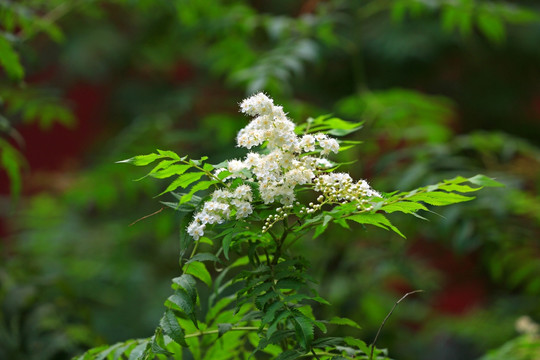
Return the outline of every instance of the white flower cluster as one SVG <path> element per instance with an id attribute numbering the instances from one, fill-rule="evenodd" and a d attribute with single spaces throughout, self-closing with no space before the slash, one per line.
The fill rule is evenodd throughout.
<path id="1" fill-rule="evenodd" d="M 381 197 L 380 193 L 372 189 L 365 180 L 359 180 L 356 184 L 348 173 L 331 173 L 317 177 L 314 182 L 315 186 L 315 190 L 322 193 L 326 199 L 326 202 L 345 202 L 358 201 L 358 209 L 364 209 L 368 204 L 367 199 L 371 197 Z"/>
<path id="2" fill-rule="evenodd" d="M 312 183 L 317 168 L 326 168 L 332 165 L 325 158 L 310 156 L 304 154 L 316 151 L 318 145 L 321 155 L 326 155 L 332 152 L 337 153 L 339 149 L 338 141 L 323 134 L 297 136 L 294 131 L 296 125 L 287 118 L 281 107 L 273 104 L 273 100 L 261 92 L 241 102 L 240 108 L 243 113 L 255 117 L 252 121 L 238 133 L 237 140 L 238 146 L 250 149 L 255 146 L 265 143 L 269 153 L 261 154 L 250 152 L 243 161 L 237 160 L 228 161 L 228 169 L 235 177 L 245 177 L 240 171 L 247 170 L 253 174 L 259 184 L 259 190 L 262 200 L 266 203 L 272 203 L 278 199 L 283 205 L 290 205 L 295 201 L 294 186 Z"/>
<path id="3" fill-rule="evenodd" d="M 205 228 L 207 224 L 223 223 L 225 220 L 229 220 L 234 213 L 237 219 L 245 218 L 252 213 L 252 205 L 251 207 L 252 195 L 251 188 L 247 185 L 239 185 L 234 191 L 224 190 L 217 190 L 211 195 L 211 199 L 205 203 L 202 210 L 196 214 L 193 220 L 187 229 L 187 233 L 196 240 L 203 236 Z"/>
<path id="4" fill-rule="evenodd" d="M 292 211 L 295 198 L 294 188 L 298 185 L 315 185 L 315 190 L 324 193 L 319 197 L 317 206 L 311 204 L 309 209 L 303 207 L 299 213 L 310 213 L 319 209 L 325 203 L 352 201 L 358 200 L 359 209 L 365 209 L 369 207 L 366 197 L 381 196 L 362 179 L 355 184 L 348 174 L 341 173 L 320 175 L 320 170 L 330 168 L 333 164 L 324 157 L 339 150 L 339 143 L 325 134 L 306 134 L 298 137 L 295 132 L 295 124 L 288 119 L 281 106 L 274 105 L 273 100 L 261 92 L 241 102 L 240 106 L 242 112 L 253 117 L 252 121 L 237 134 L 237 145 L 248 149 L 264 144 L 267 150 L 265 154 L 249 152 L 243 160 L 229 160 L 226 169 L 217 169 L 214 175 L 226 170 L 230 173 L 223 181 L 227 182 L 231 179 L 239 178 L 256 182 L 262 201 L 266 204 L 278 201 L 284 206 L 277 209 L 278 214 L 269 216 L 263 228 L 263 232 Z M 236 214 L 236 219 L 243 219 L 253 212 L 251 204 L 252 198 L 251 187 L 242 185 L 233 190 L 217 190 L 211 196 L 211 200 L 205 203 L 202 210 L 196 214 L 193 221 L 188 227 L 187 231 L 196 241 L 203 235 L 207 224 L 221 223 Z"/>

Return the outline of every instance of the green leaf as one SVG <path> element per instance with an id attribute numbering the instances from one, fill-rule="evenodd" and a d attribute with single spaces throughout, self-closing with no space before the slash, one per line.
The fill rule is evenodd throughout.
<path id="1" fill-rule="evenodd" d="M 275 360 L 293 360 L 297 359 L 302 355 L 304 355 L 302 353 L 296 350 L 287 350 L 279 355 Z"/>
<path id="2" fill-rule="evenodd" d="M 186 347 L 188 346 L 185 340 L 185 335 L 183 330 L 179 324 L 173 311 L 168 309 L 164 314 L 160 322 L 160 326 L 163 328 L 164 333 L 180 345 Z"/>
<path id="3" fill-rule="evenodd" d="M 123 344 L 121 343 L 119 343 L 112 346 L 111 346 L 104 350 L 99 353 L 99 356 L 97 356 L 96 355 L 95 360 L 101 360 L 106 359 L 109 355 L 110 354 L 117 349 Z"/>
<path id="4" fill-rule="evenodd" d="M 0 64 L 4 69 L 8 76 L 15 80 L 21 80 L 24 76 L 24 68 L 22 67 L 18 53 L 14 50 L 11 44 L 4 36 L 0 36 Z"/>
<path id="5" fill-rule="evenodd" d="M 151 348 L 151 352 L 154 354 L 162 354 L 168 356 L 174 355 L 172 353 L 166 350 L 166 346 L 164 342 L 163 334 L 163 330 L 159 327 L 158 327 L 155 332 L 154 336 L 152 338 Z"/>
<path id="6" fill-rule="evenodd" d="M 175 191 L 178 187 L 185 188 L 194 182 L 200 179 L 206 173 L 200 172 L 189 172 L 191 173 L 187 173 L 180 176 L 169 185 L 166 190 L 165 190 L 157 196 L 160 196 L 168 192 Z"/>
<path id="7" fill-rule="evenodd" d="M 477 23 L 479 29 L 488 39 L 497 44 L 504 42 L 505 38 L 505 30 L 504 25 L 500 18 L 492 14 L 486 12 L 482 12 L 478 14 Z"/>
<path id="8" fill-rule="evenodd" d="M 370 354 L 370 348 L 364 341 L 350 337 L 345 337 L 344 340 L 348 345 L 356 347 L 367 355 L 368 354 Z"/>
<path id="9" fill-rule="evenodd" d="M 221 323 L 217 325 L 218 327 L 218 338 L 222 336 L 227 332 L 232 329 L 233 325 L 229 323 Z"/>
<path id="10" fill-rule="evenodd" d="M 188 225 L 191 220 L 191 216 L 183 216 L 180 222 L 180 231 L 179 235 L 180 239 L 180 252 L 179 263 L 182 264 L 182 260 L 184 256 L 193 243 L 194 241 L 192 237 L 187 233 L 187 229 Z"/>
<path id="11" fill-rule="evenodd" d="M 171 158 L 175 160 L 181 160 L 186 158 L 187 157 L 180 158 L 177 154 L 172 151 L 167 150 L 165 151 L 157 149 L 158 153 L 163 157 L 167 157 Z"/>
<path id="12" fill-rule="evenodd" d="M 308 351 L 311 346 L 311 341 L 312 343 L 314 337 L 314 333 L 313 322 L 308 318 L 304 315 L 298 312 L 293 315 L 292 319 L 295 329 L 296 337 L 300 346 L 305 350 Z"/>
<path id="13" fill-rule="evenodd" d="M 142 359 L 146 349 L 149 344 L 149 341 L 145 341 L 134 348 L 129 355 L 129 360 L 138 360 Z"/>
<path id="14" fill-rule="evenodd" d="M 482 187 L 478 187 L 474 188 L 467 185 L 453 184 L 444 184 L 437 187 L 441 190 L 452 192 L 452 191 L 465 193 L 470 192 L 478 191 L 478 190 L 482 189 Z"/>
<path id="15" fill-rule="evenodd" d="M 185 290 L 191 299 L 192 303 L 196 303 L 197 297 L 196 282 L 194 278 L 190 275 L 188 274 L 184 274 L 179 277 L 177 277 L 173 279 L 173 283 L 179 286 Z"/>
<path id="16" fill-rule="evenodd" d="M 186 164 L 175 164 L 173 165 L 167 166 L 160 170 L 156 170 L 156 171 L 153 170 L 148 174 L 153 177 L 161 179 L 170 177 L 174 175 L 181 175 L 185 173 L 188 169 L 192 168 L 192 165 Z"/>
<path id="17" fill-rule="evenodd" d="M 467 180 L 472 183 L 476 185 L 490 187 L 504 187 L 505 185 L 493 179 L 481 174 L 479 174 L 475 176 L 468 179 Z"/>
<path id="18" fill-rule="evenodd" d="M 186 274 L 190 274 L 196 277 L 202 281 L 210 287 L 211 287 L 212 283 L 212 280 L 210 274 L 206 268 L 206 266 L 201 262 L 191 262 L 193 263 L 186 264 L 183 269 L 184 273 Z"/>
<path id="19" fill-rule="evenodd" d="M 291 277 L 289 278 L 280 279 L 276 284 L 276 288 L 281 289 L 289 289 L 298 290 L 302 285 L 303 287 L 304 281 Z"/>
<path id="20" fill-rule="evenodd" d="M 216 262 L 220 262 L 222 261 L 213 254 L 205 252 L 202 253 L 199 253 L 195 255 L 190 259 L 186 262 L 186 264 L 190 264 L 190 263 L 198 261 L 200 262 L 211 261 Z"/>
<path id="21" fill-rule="evenodd" d="M 275 320 L 275 316 L 276 312 L 277 311 L 284 307 L 286 305 L 282 302 L 278 301 L 276 301 L 267 308 L 264 314 L 262 321 L 263 324 L 267 324 L 272 322 Z"/>
<path id="22" fill-rule="evenodd" d="M 365 214 L 357 214 L 347 217 L 347 220 L 351 220 L 361 224 L 368 224 L 380 227 L 386 230 L 391 229 L 405 239 L 405 236 L 393 225 L 391 223 L 383 214 L 375 213 Z"/>
<path id="23" fill-rule="evenodd" d="M 222 240 L 223 252 L 226 259 L 229 260 L 229 252 L 230 246 L 233 236 L 233 232 L 229 232 Z"/>
<path id="24" fill-rule="evenodd" d="M 117 163 L 127 163 L 132 164 L 136 166 L 143 166 L 147 165 L 156 160 L 161 158 L 162 156 L 158 154 L 152 153 L 153 154 L 143 155 L 139 155 L 125 160 L 117 161 Z"/>
<path id="25" fill-rule="evenodd" d="M 232 172 L 229 172 L 228 170 L 224 170 L 220 172 L 219 173 L 217 176 L 220 180 L 222 180 L 226 178 L 228 176 L 232 175 Z"/>
<path id="26" fill-rule="evenodd" d="M 14 200 L 18 199 L 20 195 L 22 186 L 21 170 L 21 166 L 24 164 L 24 160 L 21 154 L 12 146 L 7 142 L 0 139 L 0 162 L 1 166 L 5 169 L 9 179 L 10 183 L 10 188 L 11 194 Z"/>
<path id="27" fill-rule="evenodd" d="M 319 348 L 332 347 L 339 345 L 343 343 L 344 339 L 340 337 L 326 337 L 322 338 L 318 338 L 317 340 L 313 341 L 312 346 L 315 347 Z"/>
<path id="28" fill-rule="evenodd" d="M 449 193 L 441 191 L 431 191 L 433 192 L 419 193 L 415 194 L 406 198 L 407 200 L 412 201 L 422 201 L 428 204 L 436 206 L 442 206 L 473 200 L 474 197 L 465 196 L 453 193 Z"/>
<path id="29" fill-rule="evenodd" d="M 209 180 L 205 181 L 202 181 L 193 186 L 190 190 L 188 194 L 184 195 L 180 200 L 179 205 L 190 201 L 193 196 L 196 192 L 208 189 L 211 186 L 218 183 L 218 181 L 214 180 Z"/>
<path id="30" fill-rule="evenodd" d="M 194 303 L 191 296 L 190 297 L 186 290 L 180 288 L 176 289 L 175 293 L 168 298 L 167 301 L 177 306 L 181 310 L 188 315 L 192 314 L 194 311 Z"/>
<path id="31" fill-rule="evenodd" d="M 354 321 L 348 318 L 337 317 L 333 317 L 329 322 L 329 323 L 337 325 L 344 325 L 353 327 L 359 329 L 361 329 L 360 325 L 358 324 Z"/>
<path id="32" fill-rule="evenodd" d="M 388 213 L 392 213 L 397 211 L 409 214 L 415 212 L 419 210 L 423 210 L 428 211 L 428 210 L 423 204 L 409 201 L 400 201 L 400 202 L 384 205 L 379 209 Z"/>

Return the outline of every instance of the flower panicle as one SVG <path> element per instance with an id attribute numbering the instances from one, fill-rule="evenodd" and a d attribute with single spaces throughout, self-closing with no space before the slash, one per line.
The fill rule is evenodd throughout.
<path id="1" fill-rule="evenodd" d="M 366 207 L 364 198 L 380 195 L 363 180 L 354 183 L 348 174 L 342 173 L 325 174 L 324 170 L 331 168 L 333 164 L 325 157 L 332 153 L 338 153 L 340 148 L 337 140 L 321 133 L 298 136 L 295 132 L 295 125 L 285 114 L 282 107 L 274 104 L 273 100 L 263 93 L 258 93 L 240 102 L 240 111 L 253 119 L 236 136 L 237 146 L 250 150 L 265 143 L 267 151 L 263 154 L 251 151 L 242 159 L 233 159 L 228 161 L 226 170 L 232 174 L 222 180 L 226 182 L 237 178 L 251 181 L 256 187 L 263 203 L 268 204 L 278 202 L 288 209 L 292 209 L 292 204 L 296 201 L 295 188 L 302 185 L 313 185 L 315 190 L 320 192 L 331 202 L 361 200 L 362 208 Z M 247 218 L 253 211 L 253 196 L 249 185 L 241 185 L 233 190 L 216 190 L 204 205 L 202 210 L 195 214 L 194 219 L 188 227 L 188 233 L 196 240 L 203 236 L 206 225 L 220 223 L 231 219 L 233 213 L 237 219 Z M 217 169 L 216 174 L 225 170 Z"/>

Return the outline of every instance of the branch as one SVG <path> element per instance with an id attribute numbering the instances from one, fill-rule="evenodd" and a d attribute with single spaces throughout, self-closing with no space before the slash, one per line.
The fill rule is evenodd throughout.
<path id="1" fill-rule="evenodd" d="M 371 350 L 369 360 L 373 360 L 373 354 L 376 342 L 380 333 L 386 322 L 392 314 L 395 309 L 399 303 L 405 299 L 408 296 L 415 293 L 423 292 L 423 290 L 416 290 L 407 293 L 395 303 L 390 312 L 386 316 L 378 330 L 374 340 L 371 346 Z"/>

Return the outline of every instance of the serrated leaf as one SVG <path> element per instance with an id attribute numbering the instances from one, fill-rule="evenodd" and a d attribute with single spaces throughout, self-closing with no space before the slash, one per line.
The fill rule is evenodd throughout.
<path id="1" fill-rule="evenodd" d="M 279 289 L 290 289 L 297 290 L 302 286 L 304 285 L 304 281 L 294 278 L 283 278 L 278 281 L 275 286 Z"/>
<path id="2" fill-rule="evenodd" d="M 407 201 L 400 201 L 392 204 L 384 205 L 379 209 L 388 213 L 392 213 L 397 211 L 409 214 L 415 212 L 419 210 L 423 210 L 428 211 L 428 210 L 423 204 L 415 202 Z"/>
<path id="3" fill-rule="evenodd" d="M 206 173 L 200 172 L 189 172 L 191 173 L 186 173 L 181 175 L 168 186 L 166 190 L 165 190 L 157 196 L 160 196 L 168 192 L 175 191 L 178 187 L 185 188 L 194 182 L 200 179 Z"/>
<path id="4" fill-rule="evenodd" d="M 190 275 L 188 274 L 184 274 L 179 277 L 177 277 L 173 279 L 173 283 L 179 286 L 185 290 L 190 297 L 193 303 L 196 303 L 197 297 L 196 282 L 194 278 Z"/>
<path id="5" fill-rule="evenodd" d="M 201 262 L 191 262 L 193 263 L 186 264 L 183 269 L 185 274 L 190 274 L 194 276 L 202 281 L 210 287 L 211 287 L 212 283 L 212 280 L 210 274 L 206 268 L 206 266 Z"/>
<path id="6" fill-rule="evenodd" d="M 192 165 L 188 164 L 175 164 L 168 166 L 163 168 L 163 169 L 150 172 L 149 175 L 155 178 L 162 179 L 170 177 L 174 175 L 181 175 L 185 173 L 188 169 L 192 168 Z"/>
<path id="7" fill-rule="evenodd" d="M 233 324 L 227 323 L 221 323 L 217 325 L 218 327 L 218 338 L 222 336 L 227 332 L 233 328 Z"/>
<path id="8" fill-rule="evenodd" d="M 323 338 L 318 338 L 317 340 L 313 341 L 312 345 L 313 347 L 322 348 L 338 345 L 343 343 L 344 339 L 340 337 L 325 337 Z"/>
<path id="9" fill-rule="evenodd" d="M 142 359 L 145 351 L 148 345 L 148 341 L 142 343 L 137 346 L 130 352 L 129 356 L 129 360 L 138 360 Z"/>
<path id="10" fill-rule="evenodd" d="M 177 320 L 175 315 L 173 311 L 167 310 L 164 314 L 160 322 L 160 326 L 161 326 L 165 334 L 171 338 L 174 341 L 180 345 L 186 347 L 188 346 L 185 340 L 185 335 L 183 330 Z"/>
<path id="11" fill-rule="evenodd" d="M 96 355 L 95 360 L 102 360 L 106 358 L 110 354 L 114 351 L 118 349 L 122 344 L 120 343 L 113 345 L 104 350 L 99 353 L 99 356 L 97 356 Z"/>
<path id="12" fill-rule="evenodd" d="M 390 222 L 384 215 L 377 213 L 370 213 L 368 214 L 357 214 L 347 217 L 347 220 L 351 220 L 357 222 L 361 224 L 368 224 L 380 227 L 386 230 L 390 229 L 392 230 L 405 239 L 405 236 L 393 225 Z"/>
<path id="13" fill-rule="evenodd" d="M 293 324 L 295 328 L 296 337 L 300 346 L 305 350 L 308 351 L 311 346 L 311 341 L 312 343 L 314 337 L 314 333 L 313 322 L 303 314 L 297 313 L 292 318 Z"/>
<path id="14" fill-rule="evenodd" d="M 491 187 L 504 187 L 505 185 L 493 179 L 481 174 L 472 177 L 468 179 L 467 180 L 472 183 L 480 186 Z"/>
<path id="15" fill-rule="evenodd" d="M 174 355 L 172 353 L 167 350 L 166 349 L 166 345 L 165 345 L 162 331 L 164 331 L 159 327 L 158 327 L 155 332 L 154 336 L 152 337 L 151 350 L 153 354 L 160 354 L 168 356 Z"/>
<path id="16" fill-rule="evenodd" d="M 337 317 L 333 317 L 329 322 L 329 323 L 337 325 L 344 325 L 353 327 L 359 329 L 361 329 L 360 325 L 358 324 L 354 321 L 348 318 Z"/>
<path id="17" fill-rule="evenodd" d="M 199 253 L 195 255 L 190 259 L 186 262 L 186 264 L 190 264 L 190 263 L 198 261 L 201 262 L 209 261 L 218 262 L 222 262 L 215 255 L 211 253 L 203 252 L 204 253 Z"/>
<path id="18" fill-rule="evenodd" d="M 474 192 L 479 190 L 483 188 L 482 187 L 478 187 L 474 188 L 467 185 L 455 184 L 443 184 L 439 186 L 439 189 L 450 192 L 453 191 L 465 193 L 470 192 Z"/>
<path id="19" fill-rule="evenodd" d="M 167 301 L 177 306 L 181 310 L 188 315 L 192 314 L 194 311 L 194 303 L 191 297 L 186 290 L 180 288 L 176 289 L 175 293 L 168 298 Z"/>
<path id="20" fill-rule="evenodd" d="M 208 180 L 206 181 L 202 181 L 194 185 L 187 194 L 183 196 L 180 200 L 179 205 L 183 204 L 190 201 L 195 193 L 199 191 L 205 190 L 209 188 L 211 186 L 218 183 L 218 181 L 212 180 Z"/>
<path id="21" fill-rule="evenodd" d="M 270 305 L 266 311 L 262 320 L 262 324 L 267 324 L 273 321 L 274 321 L 275 315 L 277 311 L 284 307 L 284 303 L 279 301 L 277 301 Z"/>
<path id="22" fill-rule="evenodd" d="M 434 191 L 432 192 L 422 193 L 418 193 L 411 196 L 407 197 L 407 200 L 412 201 L 421 201 L 431 205 L 438 206 L 443 206 L 462 202 L 469 201 L 474 199 L 474 197 L 466 196 L 458 194 L 445 192 L 441 191 Z"/>
<path id="23" fill-rule="evenodd" d="M 123 360 L 123 355 L 128 351 L 132 351 L 130 350 L 137 346 L 135 345 L 137 344 L 132 341 L 127 341 L 129 342 L 124 343 L 122 347 L 116 349 L 113 355 L 113 359 L 111 360 L 118 360 L 122 358 Z"/>
<path id="24" fill-rule="evenodd" d="M 162 156 L 158 154 L 152 153 L 153 154 L 143 155 L 139 155 L 125 160 L 117 161 L 117 163 L 127 163 L 132 164 L 136 166 L 144 166 L 149 164 L 158 159 L 162 158 Z"/>
<path id="25" fill-rule="evenodd" d="M 300 352 L 295 350 L 287 350 L 279 355 L 279 356 L 274 359 L 277 360 L 293 360 L 297 359 L 304 354 Z"/>
<path id="26" fill-rule="evenodd" d="M 158 153 L 163 157 L 169 157 L 175 160 L 182 160 L 186 158 L 186 156 L 185 156 L 182 158 L 181 158 L 174 152 L 169 150 L 165 150 L 165 151 L 157 149 Z"/>

